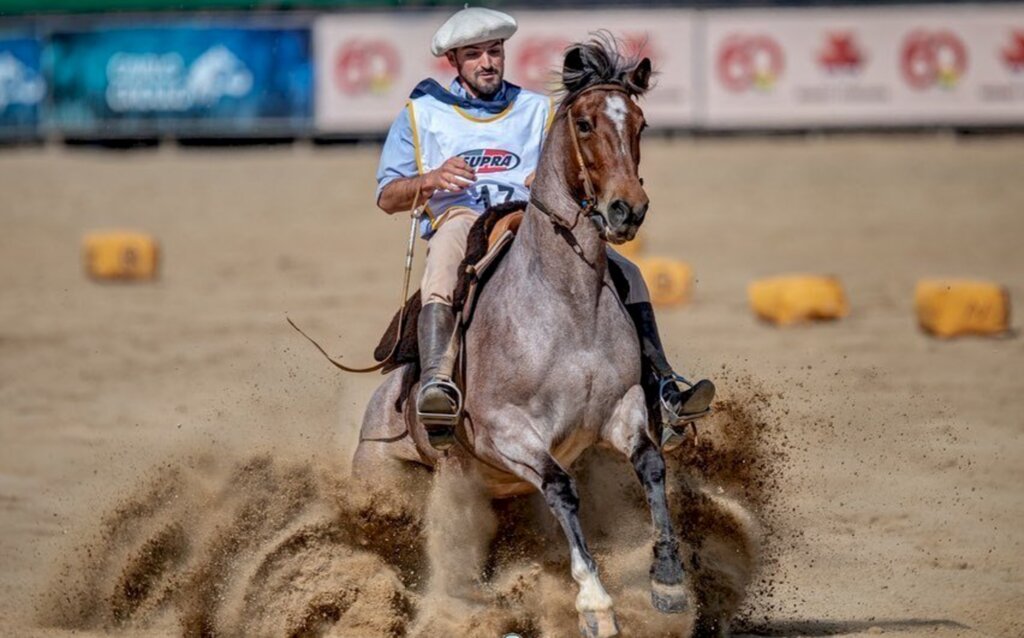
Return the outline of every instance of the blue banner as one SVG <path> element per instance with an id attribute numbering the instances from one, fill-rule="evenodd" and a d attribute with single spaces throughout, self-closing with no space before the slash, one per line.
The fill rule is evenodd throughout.
<path id="1" fill-rule="evenodd" d="M 181 134 L 217 135 L 299 134 L 307 130 L 312 116 L 313 84 L 309 29 L 218 28 L 177 26 L 109 29 L 84 32 L 55 32 L 51 37 L 48 59 L 52 89 L 52 125 L 66 134 L 96 135 Z"/>
<path id="2" fill-rule="evenodd" d="M 35 134 L 39 118 L 39 111 L 46 95 L 46 86 L 41 70 L 40 56 L 41 52 L 40 42 L 35 37 L 20 35 L 0 35 L 0 136 L 22 136 Z"/>

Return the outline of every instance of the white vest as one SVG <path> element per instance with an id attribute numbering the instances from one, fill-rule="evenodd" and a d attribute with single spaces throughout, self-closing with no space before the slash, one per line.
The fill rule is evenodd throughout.
<path id="1" fill-rule="evenodd" d="M 477 118 L 456 106 L 445 104 L 428 95 L 409 101 L 407 106 L 412 126 L 417 165 L 420 175 L 433 170 L 455 155 L 463 157 L 476 172 L 476 181 L 461 192 L 437 190 L 426 204 L 430 216 L 436 220 L 450 208 L 457 206 L 470 208 L 480 214 L 489 206 L 515 200 L 527 200 L 530 194 L 524 182 L 536 169 L 543 141 L 554 112 L 552 99 L 524 89 L 504 112 Z M 428 218 L 421 227 L 422 236 L 430 237 L 435 227 Z"/>

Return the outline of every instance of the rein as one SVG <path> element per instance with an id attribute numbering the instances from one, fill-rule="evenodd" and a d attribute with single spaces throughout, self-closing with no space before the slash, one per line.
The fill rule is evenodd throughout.
<path id="1" fill-rule="evenodd" d="M 405 301 L 407 301 L 415 248 L 416 231 L 419 224 L 420 214 L 417 210 L 419 203 L 420 193 L 418 189 L 409 212 L 411 219 L 408 244 L 406 254 L 402 291 L 399 303 L 399 314 L 396 335 L 393 346 L 388 354 L 382 361 L 375 365 L 362 368 L 349 367 L 332 358 L 319 343 L 309 336 L 294 323 L 291 318 L 286 316 L 286 320 L 294 329 L 311 343 L 333 365 L 342 371 L 361 374 L 377 371 L 387 365 L 395 354 L 401 341 L 405 318 Z"/>

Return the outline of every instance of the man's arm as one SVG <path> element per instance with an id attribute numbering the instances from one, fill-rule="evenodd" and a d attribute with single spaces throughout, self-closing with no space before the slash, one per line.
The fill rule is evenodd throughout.
<path id="1" fill-rule="evenodd" d="M 391 127 L 384 145 L 377 173 L 377 206 L 389 214 L 409 210 L 415 201 L 423 205 L 437 189 L 456 191 L 462 190 L 469 183 L 476 180 L 474 172 L 464 160 L 458 157 L 450 158 L 438 169 L 419 175 L 412 129 L 407 108 L 403 110 Z"/>
<path id="2" fill-rule="evenodd" d="M 451 157 L 439 168 L 421 175 L 395 179 L 383 187 L 378 198 L 378 207 L 390 214 L 409 210 L 415 201 L 423 205 L 439 188 L 454 192 L 462 191 L 469 183 L 475 182 L 475 172 L 462 157 Z M 417 192 L 420 196 L 416 200 Z"/>

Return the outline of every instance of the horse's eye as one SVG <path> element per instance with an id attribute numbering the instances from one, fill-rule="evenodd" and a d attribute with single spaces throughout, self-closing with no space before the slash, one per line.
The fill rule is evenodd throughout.
<path id="1" fill-rule="evenodd" d="M 581 118 L 576 121 L 579 132 L 585 134 L 590 133 L 593 129 L 591 123 L 585 119 Z"/>

